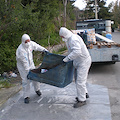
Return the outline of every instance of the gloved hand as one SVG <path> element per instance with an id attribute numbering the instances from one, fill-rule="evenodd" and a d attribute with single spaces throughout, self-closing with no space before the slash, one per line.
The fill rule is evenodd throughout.
<path id="1" fill-rule="evenodd" d="M 63 62 L 68 62 L 69 60 L 66 56 L 63 60 Z"/>
<path id="2" fill-rule="evenodd" d="M 44 48 L 43 53 L 45 53 L 49 52 L 46 48 L 45 50 Z"/>
<path id="3" fill-rule="evenodd" d="M 45 48 L 42 52 L 42 56 L 44 56 L 45 53 L 46 55 L 49 51 L 46 49 Z"/>

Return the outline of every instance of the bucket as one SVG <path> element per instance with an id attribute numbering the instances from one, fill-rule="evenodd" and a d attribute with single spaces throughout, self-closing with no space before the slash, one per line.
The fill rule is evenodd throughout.
<path id="1" fill-rule="evenodd" d="M 106 31 L 107 33 L 111 34 L 111 20 L 106 20 L 105 24 L 106 26 Z"/>
<path id="2" fill-rule="evenodd" d="M 106 33 L 106 38 L 110 39 L 111 41 L 112 39 L 112 35 L 108 33 L 107 35 Z"/>

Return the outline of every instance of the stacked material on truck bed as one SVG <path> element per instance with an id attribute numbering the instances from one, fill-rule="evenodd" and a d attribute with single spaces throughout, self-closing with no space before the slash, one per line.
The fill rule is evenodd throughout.
<path id="1" fill-rule="evenodd" d="M 45 83 L 51 85 L 62 88 L 66 86 L 72 82 L 73 78 L 73 65 L 72 61 L 65 63 L 63 63 L 63 59 L 65 56 L 55 54 L 47 52 L 44 55 L 44 56 L 41 66 L 36 69 L 30 71 L 27 77 L 28 77 L 28 79 L 35 81 L 42 82 L 40 83 Z M 45 69 L 45 72 L 41 72 L 41 70 L 42 70 Z"/>
<path id="2" fill-rule="evenodd" d="M 111 48 L 113 46 L 120 47 L 120 44 L 113 42 L 109 43 L 105 42 L 97 42 L 96 44 L 98 47 L 99 48 L 106 46 L 106 47 Z"/>
<path id="3" fill-rule="evenodd" d="M 87 35 L 87 40 L 88 44 L 92 43 L 96 43 L 95 31 L 94 27 L 93 29 L 86 29 L 85 32 Z"/>
<path id="4" fill-rule="evenodd" d="M 88 49 L 93 49 L 95 46 L 95 49 L 97 45 L 97 48 L 101 48 L 105 47 L 109 48 L 114 47 L 120 47 L 120 44 L 119 43 L 115 43 L 114 41 L 103 36 L 94 32 L 96 31 L 93 29 L 86 29 L 84 30 L 72 30 L 73 33 L 78 34 L 81 38 L 82 36 L 82 38 L 86 45 Z"/>
<path id="5" fill-rule="evenodd" d="M 99 48 L 103 48 L 108 47 L 106 48 L 116 47 L 120 47 L 120 44 L 118 43 L 112 42 L 108 43 L 110 42 L 98 41 L 97 40 L 96 44 L 91 44 L 87 45 L 87 48 L 91 49 L 95 47 L 96 45 L 98 49 Z"/>
<path id="6" fill-rule="evenodd" d="M 81 38 L 82 36 L 82 38 L 84 41 L 86 45 L 88 45 L 92 43 L 93 44 L 95 44 L 96 43 L 95 30 L 93 27 L 92 29 L 78 30 L 73 30 L 71 31 L 75 34 L 78 34 Z"/>
<path id="7" fill-rule="evenodd" d="M 101 35 L 96 33 L 95 36 L 103 41 L 108 42 L 114 42 L 114 41 L 107 38 Z"/>

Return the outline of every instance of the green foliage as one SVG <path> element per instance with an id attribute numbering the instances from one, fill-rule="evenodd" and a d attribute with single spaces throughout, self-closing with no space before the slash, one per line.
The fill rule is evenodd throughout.
<path id="1" fill-rule="evenodd" d="M 113 14 L 112 18 L 115 22 L 115 27 L 118 27 L 116 26 L 120 25 L 120 5 L 118 0 L 115 2 L 115 4 L 112 12 Z"/>
<path id="2" fill-rule="evenodd" d="M 30 2 L 31 4 L 32 0 L 21 0 L 21 2 L 25 7 L 28 3 L 30 6 Z"/>
<path id="3" fill-rule="evenodd" d="M 13 85 L 7 80 L 3 80 L 5 81 L 1 80 L 0 83 L 0 89 L 3 88 L 9 88 Z"/>
<path id="4" fill-rule="evenodd" d="M 39 66 L 40 62 L 41 63 L 43 59 L 43 53 L 42 53 L 38 51 L 34 51 L 33 54 L 34 58 L 33 56 L 34 60 L 35 66 Z"/>
<path id="5" fill-rule="evenodd" d="M 84 15 L 86 19 L 94 19 L 95 17 L 93 10 L 94 8 L 94 2 L 93 1 L 89 1 L 87 4 L 86 9 L 84 12 Z"/>
<path id="6" fill-rule="evenodd" d="M 1 73 L 16 69 L 16 50 L 19 45 L 21 42 L 21 36 L 25 33 L 29 34 L 32 40 L 45 47 L 49 45 L 54 45 L 59 43 L 59 36 L 58 32 L 60 27 L 63 26 L 63 16 L 61 16 L 63 13 L 63 7 L 62 0 L 59 1 L 55 0 L 49 1 L 51 0 L 11 0 L 7 1 L 3 0 L 0 0 L 0 52 L 0 73 Z M 73 22 L 75 18 L 73 13 L 72 12 L 73 9 L 70 3 L 68 3 L 67 8 L 67 26 L 69 27 L 73 26 Z M 35 53 L 34 52 L 35 57 L 34 61 L 37 65 L 40 59 L 36 57 L 38 57 L 40 53 L 39 52 Z"/>
<path id="7" fill-rule="evenodd" d="M 106 0 L 97 0 L 98 8 L 98 19 L 110 19 L 112 15 L 110 11 L 109 13 L 109 9 L 111 9 L 109 7 L 105 7 L 106 2 L 104 1 Z M 88 19 L 95 19 L 95 7 L 94 7 L 95 5 L 95 1 L 93 0 L 91 1 L 89 1 L 86 7 L 85 13 L 85 17 Z"/>
<path id="8" fill-rule="evenodd" d="M 67 9 L 67 16 L 69 16 L 69 19 L 73 21 L 75 20 L 75 15 L 73 9 L 75 8 L 70 4 L 72 3 L 68 2 Z"/>
<path id="9" fill-rule="evenodd" d="M 16 67 L 15 53 L 15 49 L 14 46 L 10 46 L 10 43 L 6 42 L 3 43 L 5 44 L 0 44 L 1 48 L 0 46 L 0 52 L 1 50 L 0 55 L 0 59 L 1 57 L 0 62 L 0 67 L 1 65 L 0 70 L 2 72 L 12 70 Z"/>
<path id="10" fill-rule="evenodd" d="M 60 48 L 58 51 L 53 51 L 54 54 L 62 54 L 68 49 L 65 47 Z"/>
<path id="11" fill-rule="evenodd" d="M 102 1 L 98 3 L 99 7 L 99 10 L 98 15 L 99 19 L 110 19 L 112 14 L 109 12 L 109 8 L 107 7 L 105 7 L 106 2 L 103 0 Z"/>

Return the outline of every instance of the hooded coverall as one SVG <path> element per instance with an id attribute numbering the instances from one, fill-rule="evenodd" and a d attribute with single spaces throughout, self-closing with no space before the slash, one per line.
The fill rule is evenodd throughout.
<path id="1" fill-rule="evenodd" d="M 35 69 L 35 66 L 33 60 L 33 56 L 32 52 L 33 50 L 38 51 L 46 51 L 48 50 L 38 44 L 32 41 L 30 39 L 29 35 L 25 34 L 22 37 L 22 42 L 17 49 L 16 52 L 17 67 L 19 72 L 22 79 L 22 83 L 24 98 L 29 97 L 30 89 L 30 80 L 27 79 L 27 76 L 30 69 Z M 32 81 L 34 88 L 35 91 L 38 91 L 40 88 L 40 83 L 33 81 Z M 30 40 L 31 41 L 27 43 L 25 43 L 26 40 Z"/>
<path id="2" fill-rule="evenodd" d="M 63 39 L 64 42 L 65 40 L 68 50 L 68 56 L 67 56 L 62 60 L 65 62 L 69 62 L 67 61 L 73 60 L 73 64 L 75 68 L 75 75 L 74 73 L 75 79 L 77 92 L 78 100 L 81 101 L 85 101 L 86 99 L 86 93 L 88 93 L 86 86 L 87 78 L 89 69 L 91 65 L 91 57 L 88 51 L 86 46 L 83 41 L 81 37 L 72 33 L 71 31 L 64 27 L 61 27 L 59 33 L 59 34 Z"/>

